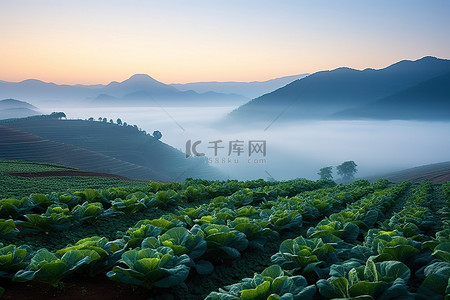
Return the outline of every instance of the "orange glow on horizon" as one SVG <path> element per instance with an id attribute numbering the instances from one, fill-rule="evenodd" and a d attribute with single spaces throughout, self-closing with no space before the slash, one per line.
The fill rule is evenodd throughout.
<path id="1" fill-rule="evenodd" d="M 195 3 L 175 0 L 166 2 L 154 1 L 38 1 L 24 0 L 19 2 L 7 1 L 0 2 L 0 33 L 2 37 L 0 49 L 0 80 L 13 82 L 34 79 L 61 84 L 106 84 L 112 81 L 122 81 L 137 73 L 145 73 L 164 83 L 180 83 L 214 81 L 262 81 L 292 75 L 328 70 L 344 66 L 357 69 L 382 68 L 404 59 L 415 60 L 428 55 L 449 59 L 450 43 L 448 37 L 449 19 L 446 13 L 450 7 L 449 2 L 410 4 L 406 15 L 404 5 L 385 0 L 370 5 L 342 3 L 326 0 L 322 2 L 284 1 L 280 4 L 269 1 L 232 1 L 219 4 L 213 1 L 200 0 Z"/>

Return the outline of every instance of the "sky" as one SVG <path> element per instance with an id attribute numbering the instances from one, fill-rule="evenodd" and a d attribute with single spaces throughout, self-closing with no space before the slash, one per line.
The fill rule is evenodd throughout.
<path id="1" fill-rule="evenodd" d="M 260 81 L 284 76 L 332 69 L 343 66 L 359 69 L 384 67 L 403 59 L 415 60 L 428 55 L 450 59 L 450 0 L 424 1 L 408 0 L 348 1 L 324 0 L 310 1 L 288 0 L 283 1 L 247 0 L 144 1 L 140 0 L 115 1 L 53 0 L 0 0 L 0 81 L 19 81 L 32 78 L 60 84 L 104 84 L 114 81 L 122 81 L 137 73 L 145 73 L 164 83 L 181 83 L 203 81 Z"/>

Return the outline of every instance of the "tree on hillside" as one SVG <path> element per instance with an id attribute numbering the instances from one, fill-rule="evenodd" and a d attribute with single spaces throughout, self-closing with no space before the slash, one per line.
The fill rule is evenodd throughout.
<path id="1" fill-rule="evenodd" d="M 99 117 L 98 120 L 99 121 L 101 122 L 103 119 L 102 117 Z"/>
<path id="2" fill-rule="evenodd" d="M 317 174 L 320 176 L 320 180 L 331 180 L 333 179 L 332 170 L 333 167 L 331 166 L 327 167 L 325 167 L 321 168 Z"/>
<path id="3" fill-rule="evenodd" d="M 125 126 L 128 126 L 127 122 L 125 122 L 124 121 L 123 126 L 127 127 Z"/>
<path id="4" fill-rule="evenodd" d="M 53 112 L 50 114 L 50 118 L 58 119 L 65 118 L 67 119 L 65 113 L 63 112 Z"/>
<path id="5" fill-rule="evenodd" d="M 353 180 L 354 178 L 354 176 L 357 172 L 356 166 L 357 168 L 357 166 L 355 162 L 353 161 L 347 161 L 336 167 L 337 171 L 337 174 L 341 176 L 343 181 L 345 182 L 349 182 Z"/>
<path id="6" fill-rule="evenodd" d="M 118 118 L 116 122 L 118 125 L 122 125 L 122 122 L 120 118 Z"/>
<path id="7" fill-rule="evenodd" d="M 155 139 L 160 140 L 162 137 L 162 133 L 159 131 L 157 130 L 153 132 L 153 136 Z"/>
<path id="8" fill-rule="evenodd" d="M 111 118 L 109 122 L 109 123 L 113 124 L 114 122 Z"/>
<path id="9" fill-rule="evenodd" d="M 94 121 L 94 119 L 95 118 L 91 117 L 87 120 L 92 121 Z"/>
<path id="10" fill-rule="evenodd" d="M 107 118 L 103 118 L 102 121 L 103 122 L 107 122 Z"/>

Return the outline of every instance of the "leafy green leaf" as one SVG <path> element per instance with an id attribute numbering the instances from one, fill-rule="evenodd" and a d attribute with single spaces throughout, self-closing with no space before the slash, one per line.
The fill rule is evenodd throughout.
<path id="1" fill-rule="evenodd" d="M 383 281 L 372 282 L 364 281 L 359 281 L 351 287 L 350 286 L 349 292 L 352 297 L 360 296 L 365 295 L 369 295 L 373 297 L 375 297 L 386 289 L 387 289 L 387 283 Z"/>
<path id="2" fill-rule="evenodd" d="M 336 293 L 343 297 L 348 297 L 349 295 L 349 284 L 347 279 L 343 277 L 339 277 L 341 278 L 331 279 L 331 282 L 330 280 L 331 285 Z"/>
<path id="3" fill-rule="evenodd" d="M 409 280 L 411 273 L 409 269 L 404 263 L 397 261 L 384 261 L 386 262 L 377 263 L 377 269 L 380 274 L 381 280 L 388 282 L 392 282 L 396 280 L 398 278 L 402 278 L 406 283 Z"/>

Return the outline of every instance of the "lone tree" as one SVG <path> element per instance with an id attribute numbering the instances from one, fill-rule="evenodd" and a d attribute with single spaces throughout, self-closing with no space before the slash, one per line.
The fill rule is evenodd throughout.
<path id="1" fill-rule="evenodd" d="M 320 169 L 319 173 L 316 173 L 320 176 L 320 180 L 331 180 L 333 179 L 332 170 L 333 167 L 331 166 L 327 167 L 324 167 Z"/>
<path id="2" fill-rule="evenodd" d="M 122 125 L 122 121 L 119 117 L 116 122 L 118 125 Z"/>
<path id="3" fill-rule="evenodd" d="M 162 138 L 162 134 L 161 132 L 156 130 L 157 131 L 152 132 L 154 133 L 152 134 L 155 139 L 160 140 Z"/>
<path id="4" fill-rule="evenodd" d="M 64 112 L 53 112 L 50 114 L 50 118 L 55 119 L 67 118 L 66 117 L 66 116 Z"/>
<path id="5" fill-rule="evenodd" d="M 337 171 L 337 174 L 341 176 L 343 181 L 345 182 L 349 182 L 353 180 L 354 178 L 354 174 L 358 173 L 356 168 L 357 166 L 355 162 L 353 161 L 347 161 L 336 167 Z"/>

